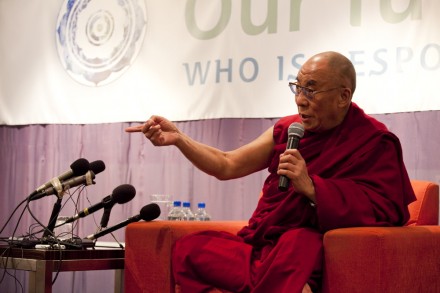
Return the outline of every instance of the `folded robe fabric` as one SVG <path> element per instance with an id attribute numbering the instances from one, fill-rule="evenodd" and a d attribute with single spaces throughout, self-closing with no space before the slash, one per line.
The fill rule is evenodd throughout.
<path id="1" fill-rule="evenodd" d="M 298 149 L 306 162 L 309 174 L 314 183 L 316 194 L 316 205 L 312 205 L 308 198 L 295 192 L 292 186 L 285 192 L 278 190 L 279 176 L 277 172 L 280 154 L 285 151 L 287 139 L 287 130 L 291 123 L 300 121 L 299 115 L 293 115 L 280 119 L 274 127 L 274 136 L 275 145 L 268 170 L 270 173 L 264 184 L 260 201 L 247 226 L 237 233 L 256 248 L 275 244 L 280 235 L 291 228 L 310 227 L 322 232 L 337 228 L 359 226 L 400 226 L 405 224 L 409 218 L 407 205 L 416 199 L 403 161 L 401 146 L 398 138 L 387 129 L 385 125 L 364 113 L 356 104 L 352 103 L 347 115 L 342 124 L 330 130 L 319 133 L 306 132 L 300 142 Z"/>

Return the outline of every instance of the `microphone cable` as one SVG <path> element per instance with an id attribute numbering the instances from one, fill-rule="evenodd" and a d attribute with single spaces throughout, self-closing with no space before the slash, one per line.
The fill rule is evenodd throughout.
<path id="1" fill-rule="evenodd" d="M 81 195 L 84 190 L 86 190 L 86 186 L 78 186 L 71 194 L 69 190 L 67 193 L 70 200 L 71 199 L 76 208 L 78 207 L 78 202 Z M 40 222 L 37 218 L 32 212 L 30 208 L 28 202 L 28 206 L 27 206 L 29 213 L 33 219 L 37 222 L 33 225 L 38 225 L 43 228 L 35 232 L 30 233 L 26 235 L 24 235 L 30 237 L 34 236 L 39 233 L 43 232 L 47 230 L 47 226 Z M 72 198 L 77 192 L 77 197 L 78 199 L 76 201 Z M 68 202 L 66 202 L 62 205 L 61 210 L 64 208 L 67 203 Z M 63 225 L 57 225 L 53 228 L 57 228 L 59 227 Z M 72 230 L 73 232 L 76 226 L 72 226 Z M 53 238 L 57 236 L 52 233 Z"/>
<path id="2" fill-rule="evenodd" d="M 21 202 L 18 204 L 9 217 L 6 221 L 6 222 L 2 228 L 1 227 L 0 234 L 3 233 L 3 232 L 7 225 L 11 220 L 13 216 L 17 211 L 19 207 L 27 201 L 27 198 L 25 199 Z M 19 219 L 21 219 L 23 215 L 24 211 L 23 210 L 22 214 L 21 214 Z M 22 209 L 25 210 L 25 209 L 26 208 Z"/>

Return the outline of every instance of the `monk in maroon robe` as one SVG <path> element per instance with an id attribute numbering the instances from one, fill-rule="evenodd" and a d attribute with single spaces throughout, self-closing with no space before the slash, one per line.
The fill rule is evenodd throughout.
<path id="1" fill-rule="evenodd" d="M 129 133 L 142 131 L 154 145 L 175 145 L 198 168 L 220 179 L 238 178 L 267 167 L 270 174 L 264 184 L 258 205 L 247 225 L 236 236 L 225 232 L 207 231 L 189 235 L 177 241 L 173 253 L 172 263 L 175 282 L 179 284 L 183 293 L 206 292 L 214 288 L 232 292 L 286 292 L 319 292 L 323 257 L 322 234 L 330 229 L 359 226 L 400 226 L 405 224 L 409 217 L 407 206 L 415 197 L 403 161 L 400 142 L 383 124 L 365 114 L 351 99 L 356 86 L 356 74 L 352 63 L 344 56 L 335 52 L 324 52 L 311 57 L 302 67 L 295 83 L 288 84 L 294 93 L 299 114 L 283 118 L 254 141 L 236 150 L 224 152 L 197 142 L 183 134 L 169 121 L 162 117 L 154 116 L 143 125 L 128 128 Z M 294 122 L 300 122 L 304 127 L 305 133 L 297 149 L 286 149 L 288 127 Z M 280 175 L 288 176 L 290 183 L 287 191 L 280 191 L 278 187 Z"/>

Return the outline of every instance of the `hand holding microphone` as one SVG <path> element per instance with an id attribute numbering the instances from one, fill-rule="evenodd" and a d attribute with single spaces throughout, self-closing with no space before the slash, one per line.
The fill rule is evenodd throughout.
<path id="1" fill-rule="evenodd" d="M 303 137 L 304 133 L 304 127 L 301 123 L 295 122 L 290 125 L 288 129 L 288 139 L 286 147 L 286 151 L 288 149 L 297 149 L 299 146 L 299 142 L 302 137 Z M 278 188 L 282 191 L 286 191 L 287 190 L 290 183 L 290 179 L 286 176 L 285 175 L 281 175 L 279 180 L 279 184 Z"/>

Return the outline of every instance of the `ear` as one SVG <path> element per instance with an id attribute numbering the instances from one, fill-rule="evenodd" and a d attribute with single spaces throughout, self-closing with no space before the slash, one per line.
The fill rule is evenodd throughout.
<path id="1" fill-rule="evenodd" d="M 341 108 L 345 108 L 346 107 L 351 103 L 352 93 L 350 88 L 343 88 L 341 91 L 339 99 L 338 104 Z"/>

